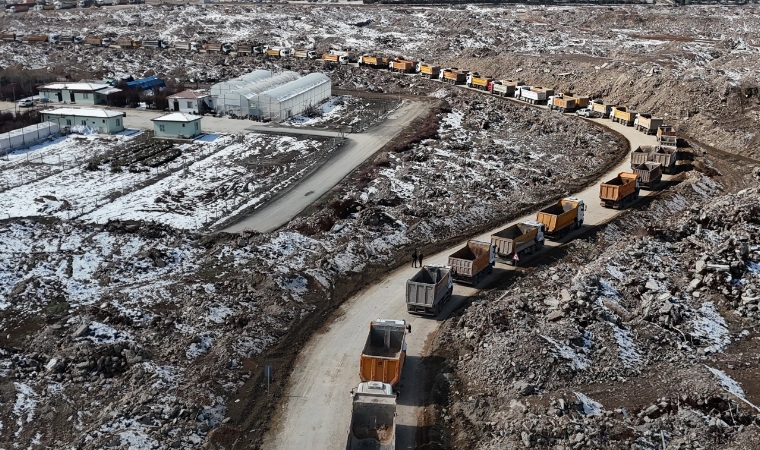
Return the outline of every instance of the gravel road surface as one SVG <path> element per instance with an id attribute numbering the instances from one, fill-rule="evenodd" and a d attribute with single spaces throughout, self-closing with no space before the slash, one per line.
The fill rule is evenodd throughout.
<path id="1" fill-rule="evenodd" d="M 412 449 L 416 446 L 417 423 L 425 380 L 416 375 L 421 369 L 421 361 L 427 353 L 428 347 L 440 324 L 464 299 L 478 292 L 475 288 L 455 285 L 453 296 L 438 320 L 409 315 L 405 306 L 405 282 L 419 270 L 407 267 L 392 272 L 346 302 L 337 310 L 328 326 L 313 336 L 302 351 L 291 375 L 289 386 L 273 426 L 265 438 L 263 448 L 282 450 L 298 448 L 342 448 L 345 444 L 350 420 L 351 400 L 349 393 L 360 381 L 358 376 L 359 358 L 366 337 L 369 321 L 378 318 L 406 319 L 411 325 L 413 333 L 407 337 L 408 350 L 400 384 L 396 449 Z M 603 223 L 621 212 L 601 207 L 598 197 L 601 181 L 575 195 L 586 201 L 585 226 Z M 593 119 L 628 138 L 632 149 L 641 145 L 655 145 L 657 139 L 606 119 Z M 464 241 L 458 245 L 426 258 L 426 264 L 446 264 L 449 254 L 464 245 Z M 625 159 L 602 178 L 603 182 L 630 168 L 629 160 Z M 493 277 L 513 268 L 497 262 Z M 505 224 L 476 238 L 485 241 L 490 241 L 490 235 L 510 224 Z M 560 244 L 548 240 L 542 253 Z M 583 231 L 577 229 L 560 242 L 566 242 Z M 532 214 L 512 223 L 536 217 Z M 649 191 L 641 190 L 641 196 L 650 195 Z M 487 278 L 481 285 L 489 283 Z"/>

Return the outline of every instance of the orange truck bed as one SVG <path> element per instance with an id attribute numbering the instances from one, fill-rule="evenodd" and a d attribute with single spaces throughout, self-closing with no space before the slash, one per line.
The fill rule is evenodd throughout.
<path id="1" fill-rule="evenodd" d="M 537 213 L 536 221 L 544 224 L 546 235 L 553 237 L 555 236 L 560 237 L 564 236 L 573 226 L 579 227 L 583 220 L 585 206 L 582 200 L 573 197 L 569 197 L 561 200 L 555 204 L 543 209 Z"/>
<path id="2" fill-rule="evenodd" d="M 486 242 L 474 240 L 469 240 L 465 246 L 448 257 L 448 265 L 452 267 L 455 280 L 466 283 L 477 284 L 484 275 L 491 272 L 495 260 L 494 247 L 490 242 Z"/>
<path id="3" fill-rule="evenodd" d="M 377 381 L 389 384 L 394 387 L 399 381 L 406 354 L 406 344 L 405 339 L 407 330 L 405 320 L 377 319 L 370 323 L 368 336 L 360 358 L 360 369 L 359 374 L 362 382 Z"/>
<path id="4" fill-rule="evenodd" d="M 600 189 L 600 196 L 602 206 L 618 208 L 626 201 L 637 197 L 639 188 L 639 178 L 637 174 L 632 172 L 620 172 L 618 176 L 608 181 L 601 184 Z"/>

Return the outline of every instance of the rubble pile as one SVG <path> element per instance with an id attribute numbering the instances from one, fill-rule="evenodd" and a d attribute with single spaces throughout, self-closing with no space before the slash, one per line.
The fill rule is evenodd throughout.
<path id="1" fill-rule="evenodd" d="M 334 49 L 419 59 L 438 65 L 464 68 L 499 78 L 518 78 L 530 84 L 548 86 L 601 98 L 609 103 L 623 104 L 636 111 L 652 113 L 679 128 L 680 132 L 715 147 L 753 157 L 760 155 L 756 140 L 758 98 L 758 18 L 751 8 L 699 6 L 671 9 L 654 8 L 646 5 L 626 5 L 622 8 L 489 6 L 390 8 L 362 8 L 335 6 L 278 4 L 276 8 L 270 5 L 144 5 L 139 8 L 29 12 L 0 18 L 6 32 L 77 34 L 117 38 L 268 44 L 313 49 L 320 53 Z M 0 66 L 7 69 L 16 66 L 41 69 L 77 80 L 94 76 L 129 74 L 138 77 L 154 73 L 179 82 L 209 82 L 233 77 L 259 67 L 307 71 L 324 70 L 321 61 L 268 59 L 260 55 L 243 56 L 135 49 L 34 45 L 10 42 L 0 57 Z M 351 68 L 366 74 L 351 83 L 374 91 L 412 93 L 403 77 L 373 81 L 372 69 Z"/>
<path id="2" fill-rule="evenodd" d="M 453 362 L 444 376 L 437 378 L 438 390 L 449 393 L 447 402 L 435 408 L 440 426 L 449 430 L 446 443 L 456 448 L 587 448 L 608 445 L 630 448 L 711 448 L 718 444 L 750 449 L 759 443 L 755 427 L 760 426 L 756 380 L 758 336 L 757 315 L 760 283 L 760 187 L 756 184 L 735 194 L 725 194 L 719 184 L 704 175 L 689 172 L 675 189 L 663 194 L 642 211 L 631 212 L 607 226 L 593 241 L 574 241 L 562 261 L 528 271 L 507 290 L 484 294 L 445 325 L 433 350 Z"/>

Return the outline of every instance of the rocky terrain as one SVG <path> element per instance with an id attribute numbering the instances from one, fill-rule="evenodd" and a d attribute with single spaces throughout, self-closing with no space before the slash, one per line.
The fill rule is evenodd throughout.
<path id="1" fill-rule="evenodd" d="M 280 390 L 290 360 L 316 323 L 363 281 L 397 264 L 410 245 L 442 246 L 447 240 L 516 214 L 513 204 L 526 209 L 550 196 L 572 191 L 603 172 L 627 150 L 618 137 L 575 118 L 547 113 L 472 93 L 446 90 L 433 93 L 448 100 L 404 137 L 357 174 L 339 186 L 327 207 L 292 222 L 280 233 L 206 236 L 147 222 L 113 221 L 98 225 L 81 220 L 8 219 L 3 223 L 0 244 L 0 325 L 7 337 L 0 348 L 0 443 L 91 448 L 193 448 L 206 442 L 230 445 L 243 429 L 252 432 L 263 427 L 275 397 L 267 397 L 262 365 L 273 365 L 279 377 L 271 389 Z M 546 149 L 560 146 L 563 153 L 548 155 Z M 489 196 L 478 195 L 488 185 Z"/>
<path id="2" fill-rule="evenodd" d="M 405 56 L 589 94 L 663 116 L 711 158 L 696 165 L 703 172 L 685 173 L 677 186 L 604 228 L 563 248 L 554 258 L 476 299 L 448 322 L 433 348 L 443 359 L 428 417 L 438 444 L 456 448 L 757 448 L 757 329 L 758 305 L 758 183 L 749 173 L 752 160 L 726 159 L 712 148 L 757 158 L 758 17 L 752 8 L 696 7 L 670 9 L 639 6 L 588 8 L 544 7 L 474 7 L 418 8 L 225 5 L 53 11 L 2 16 L 0 26 L 5 31 L 262 43 Z M 356 67 L 324 66 L 321 62 L 129 49 L 34 45 L 3 42 L 0 63 L 6 80 L 94 79 L 103 75 L 161 75 L 179 82 L 221 80 L 258 68 L 325 70 L 340 89 L 432 97 L 439 106 L 308 212 L 277 233 L 206 236 L 151 222 L 70 220 L 66 216 L 6 219 L 0 225 L 0 426 L 0 448 L 194 448 L 246 441 L 255 449 L 299 347 L 341 301 L 363 284 L 405 260 L 411 245 L 428 252 L 580 188 L 628 152 L 619 137 L 571 117 L 553 115 L 420 79 Z M 199 208 L 170 191 L 160 194 L 182 207 Z M 274 366 L 275 376 L 269 391 L 263 377 L 264 365 Z M 5 177 L 6 189 L 15 188 L 18 177 Z"/>
<path id="3" fill-rule="evenodd" d="M 757 385 L 758 309 L 760 281 L 760 221 L 760 169 L 754 168 L 755 180 L 744 176 L 745 190 L 727 194 L 719 182 L 697 173 L 683 174 L 680 184 L 636 211 L 631 211 L 584 240 L 575 240 L 545 265 L 527 269 L 508 289 L 491 291 L 472 301 L 471 305 L 449 321 L 439 335 L 433 353 L 445 357 L 451 366 L 435 379 L 435 394 L 441 403 L 431 408 L 439 427 L 442 447 L 487 449 L 506 448 L 754 448 L 759 444 L 760 392 Z"/>

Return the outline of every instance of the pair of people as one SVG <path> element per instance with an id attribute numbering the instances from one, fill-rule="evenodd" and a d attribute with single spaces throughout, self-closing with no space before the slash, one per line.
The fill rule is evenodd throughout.
<path id="1" fill-rule="evenodd" d="M 412 254 L 412 267 L 417 267 L 417 264 L 419 264 L 420 269 L 423 265 L 423 255 L 422 251 L 417 251 L 419 250 L 415 249 Z"/>

